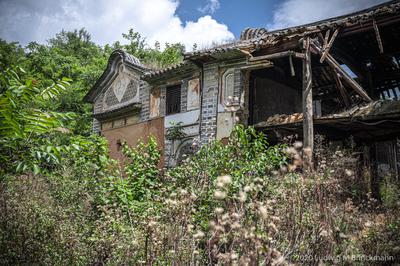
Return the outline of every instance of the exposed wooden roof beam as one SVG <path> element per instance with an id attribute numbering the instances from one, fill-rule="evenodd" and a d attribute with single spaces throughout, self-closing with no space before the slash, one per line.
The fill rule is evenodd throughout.
<path id="1" fill-rule="evenodd" d="M 376 22 L 374 18 L 373 20 L 373 26 L 377 42 L 378 42 L 379 49 L 381 54 L 383 54 L 384 50 L 383 51 L 383 46 L 381 37 L 377 23 Z"/>
<path id="2" fill-rule="evenodd" d="M 349 75 L 340 65 L 328 52 L 326 56 L 326 61 L 328 64 L 330 66 L 342 76 L 343 80 L 347 82 L 349 86 L 355 90 L 363 99 L 369 102 L 373 101 L 372 100 L 362 87 L 352 78 Z M 314 51 L 322 56 L 323 55 L 323 51 L 319 44 L 318 45 L 315 41 L 311 41 L 311 46 Z"/>
<path id="3" fill-rule="evenodd" d="M 328 36 L 329 38 L 329 30 L 328 30 L 325 36 L 324 43 L 323 49 L 322 47 L 323 52 L 320 59 L 320 63 L 323 63 L 330 50 L 337 35 L 339 31 L 340 30 L 336 29 L 329 41 L 328 43 L 327 38 Z"/>
<path id="4" fill-rule="evenodd" d="M 336 84 L 336 86 L 338 89 L 341 95 L 346 107 L 350 106 L 350 101 L 347 94 L 345 89 L 340 79 L 339 74 L 335 71 L 333 71 L 334 76 Z"/>

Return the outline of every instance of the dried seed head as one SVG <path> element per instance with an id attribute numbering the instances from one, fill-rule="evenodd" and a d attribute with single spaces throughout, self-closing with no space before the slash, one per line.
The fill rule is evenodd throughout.
<path id="1" fill-rule="evenodd" d="M 232 260 L 234 260 L 238 259 L 238 254 L 234 253 L 232 253 L 230 257 L 231 257 Z"/>
<path id="2" fill-rule="evenodd" d="M 200 239 L 204 237 L 206 235 L 201 231 L 200 230 L 196 232 L 197 233 L 192 236 L 196 239 Z"/>
<path id="3" fill-rule="evenodd" d="M 237 222 L 234 222 L 231 226 L 232 229 L 238 229 L 242 226 Z"/>
<path id="4" fill-rule="evenodd" d="M 238 200 L 243 203 L 244 202 L 245 202 L 247 198 L 247 194 L 243 191 L 240 191 L 239 194 Z"/>
<path id="5" fill-rule="evenodd" d="M 323 237 L 327 237 L 328 236 L 328 232 L 326 230 L 322 230 L 319 235 Z"/>
<path id="6" fill-rule="evenodd" d="M 355 173 L 351 170 L 347 169 L 345 169 L 345 174 L 349 177 L 353 176 L 354 174 Z"/>
<path id="7" fill-rule="evenodd" d="M 221 200 L 225 198 L 226 197 L 226 193 L 222 191 L 218 190 L 217 189 L 214 193 L 214 198 L 218 200 Z"/>
<path id="8" fill-rule="evenodd" d="M 267 219 L 268 217 L 268 211 L 266 207 L 262 205 L 260 206 L 259 207 L 259 212 L 263 219 Z"/>
<path id="9" fill-rule="evenodd" d="M 217 182 L 222 184 L 225 185 L 230 184 L 232 180 L 231 176 L 229 175 L 222 175 L 224 176 L 220 176 L 217 178 Z"/>
<path id="10" fill-rule="evenodd" d="M 220 207 L 216 207 L 218 208 L 215 208 L 214 212 L 217 214 L 222 214 L 224 211 L 224 209 Z"/>
<path id="11" fill-rule="evenodd" d="M 194 228 L 194 225 L 190 224 L 189 225 L 188 223 L 187 228 L 190 233 Z"/>
<path id="12" fill-rule="evenodd" d="M 294 142 L 293 146 L 295 149 L 299 149 L 302 148 L 303 144 L 301 143 L 303 142 L 297 141 L 295 142 Z"/>

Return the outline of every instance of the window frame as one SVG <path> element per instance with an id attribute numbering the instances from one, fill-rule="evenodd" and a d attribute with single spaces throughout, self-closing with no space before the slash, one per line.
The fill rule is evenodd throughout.
<path id="1" fill-rule="evenodd" d="M 182 106 L 181 102 L 182 96 L 182 84 L 178 84 L 174 85 L 168 86 L 166 88 L 165 109 L 165 115 L 172 115 L 177 114 L 182 112 Z M 174 108 L 173 104 L 177 106 L 177 108 Z M 177 96 L 175 100 L 174 96 Z M 172 98 L 174 100 L 171 102 Z"/>

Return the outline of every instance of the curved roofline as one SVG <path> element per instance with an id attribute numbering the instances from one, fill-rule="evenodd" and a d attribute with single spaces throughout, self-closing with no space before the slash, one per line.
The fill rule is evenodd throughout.
<path id="1" fill-rule="evenodd" d="M 105 70 L 96 82 L 89 91 L 84 97 L 84 101 L 93 103 L 95 99 L 98 94 L 104 87 L 108 82 L 109 80 L 114 78 L 118 72 L 118 67 L 120 64 L 124 64 L 128 66 L 134 70 L 140 73 L 140 75 L 147 73 L 150 69 L 140 63 L 140 60 L 127 52 L 121 49 L 117 49 L 112 52 L 108 60 L 107 66 Z"/>

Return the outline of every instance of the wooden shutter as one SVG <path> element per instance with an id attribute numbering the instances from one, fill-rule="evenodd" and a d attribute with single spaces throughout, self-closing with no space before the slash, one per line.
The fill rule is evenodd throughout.
<path id="1" fill-rule="evenodd" d="M 179 85 L 175 86 L 167 87 L 166 92 L 166 114 L 168 115 L 178 113 L 180 113 L 181 109 L 181 85 Z"/>

